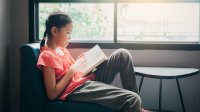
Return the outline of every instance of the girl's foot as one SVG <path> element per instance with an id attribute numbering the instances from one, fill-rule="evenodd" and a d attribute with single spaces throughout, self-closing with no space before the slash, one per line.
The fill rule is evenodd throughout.
<path id="1" fill-rule="evenodd" d="M 150 112 L 152 111 L 146 110 L 142 108 L 141 112 Z"/>

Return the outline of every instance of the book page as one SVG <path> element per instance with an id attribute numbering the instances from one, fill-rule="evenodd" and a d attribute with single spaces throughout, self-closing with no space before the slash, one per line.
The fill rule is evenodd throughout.
<path id="1" fill-rule="evenodd" d="M 77 59 L 75 63 L 79 64 L 82 63 L 81 66 L 83 67 L 79 68 L 82 70 L 80 70 L 83 74 L 82 73 L 83 77 L 85 75 L 94 69 L 104 61 L 108 58 L 107 57 L 102 50 L 98 45 L 95 46 L 91 49 L 88 51 L 82 54 L 84 55 Z"/>

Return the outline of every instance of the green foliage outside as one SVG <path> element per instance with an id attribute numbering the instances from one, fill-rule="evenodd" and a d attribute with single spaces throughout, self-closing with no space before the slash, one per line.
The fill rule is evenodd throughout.
<path id="1" fill-rule="evenodd" d="M 87 5 L 82 5 L 82 7 L 76 6 L 76 4 L 64 4 L 60 3 L 54 4 L 49 3 L 47 4 L 43 3 L 39 5 L 39 34 L 40 40 L 43 36 L 43 35 L 45 28 L 45 22 L 49 14 L 54 11 L 58 11 L 59 10 L 64 11 L 72 18 L 74 26 L 72 34 L 72 40 L 86 40 L 90 41 L 95 40 L 112 40 L 113 32 L 113 26 L 109 24 L 108 25 L 109 21 L 110 18 L 106 15 L 104 13 L 102 10 L 101 6 L 97 4 L 89 5 L 92 7 L 87 8 Z"/>

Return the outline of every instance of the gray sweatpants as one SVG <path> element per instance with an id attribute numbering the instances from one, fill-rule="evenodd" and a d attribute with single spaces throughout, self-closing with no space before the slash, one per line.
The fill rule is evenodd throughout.
<path id="1" fill-rule="evenodd" d="M 88 81 L 79 87 L 68 96 L 66 100 L 82 102 L 87 102 L 96 103 L 102 105 L 103 105 L 117 111 L 124 112 L 140 112 L 141 110 L 141 100 L 138 94 L 138 90 L 137 88 L 135 75 L 133 67 L 133 63 L 132 58 L 130 54 L 127 50 L 123 49 L 118 49 L 110 55 L 110 57 L 100 65 L 98 66 L 96 71 L 95 72 L 96 76 L 96 80 L 94 81 Z M 112 86 L 111 84 L 115 77 L 118 72 L 120 73 L 120 76 L 122 84 L 124 89 Z"/>

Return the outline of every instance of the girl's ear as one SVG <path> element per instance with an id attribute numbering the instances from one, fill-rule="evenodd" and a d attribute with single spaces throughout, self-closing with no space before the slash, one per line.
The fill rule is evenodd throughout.
<path id="1" fill-rule="evenodd" d="M 56 34 L 58 29 L 56 29 L 58 28 L 54 26 L 51 28 L 51 32 L 52 36 L 55 36 Z"/>

